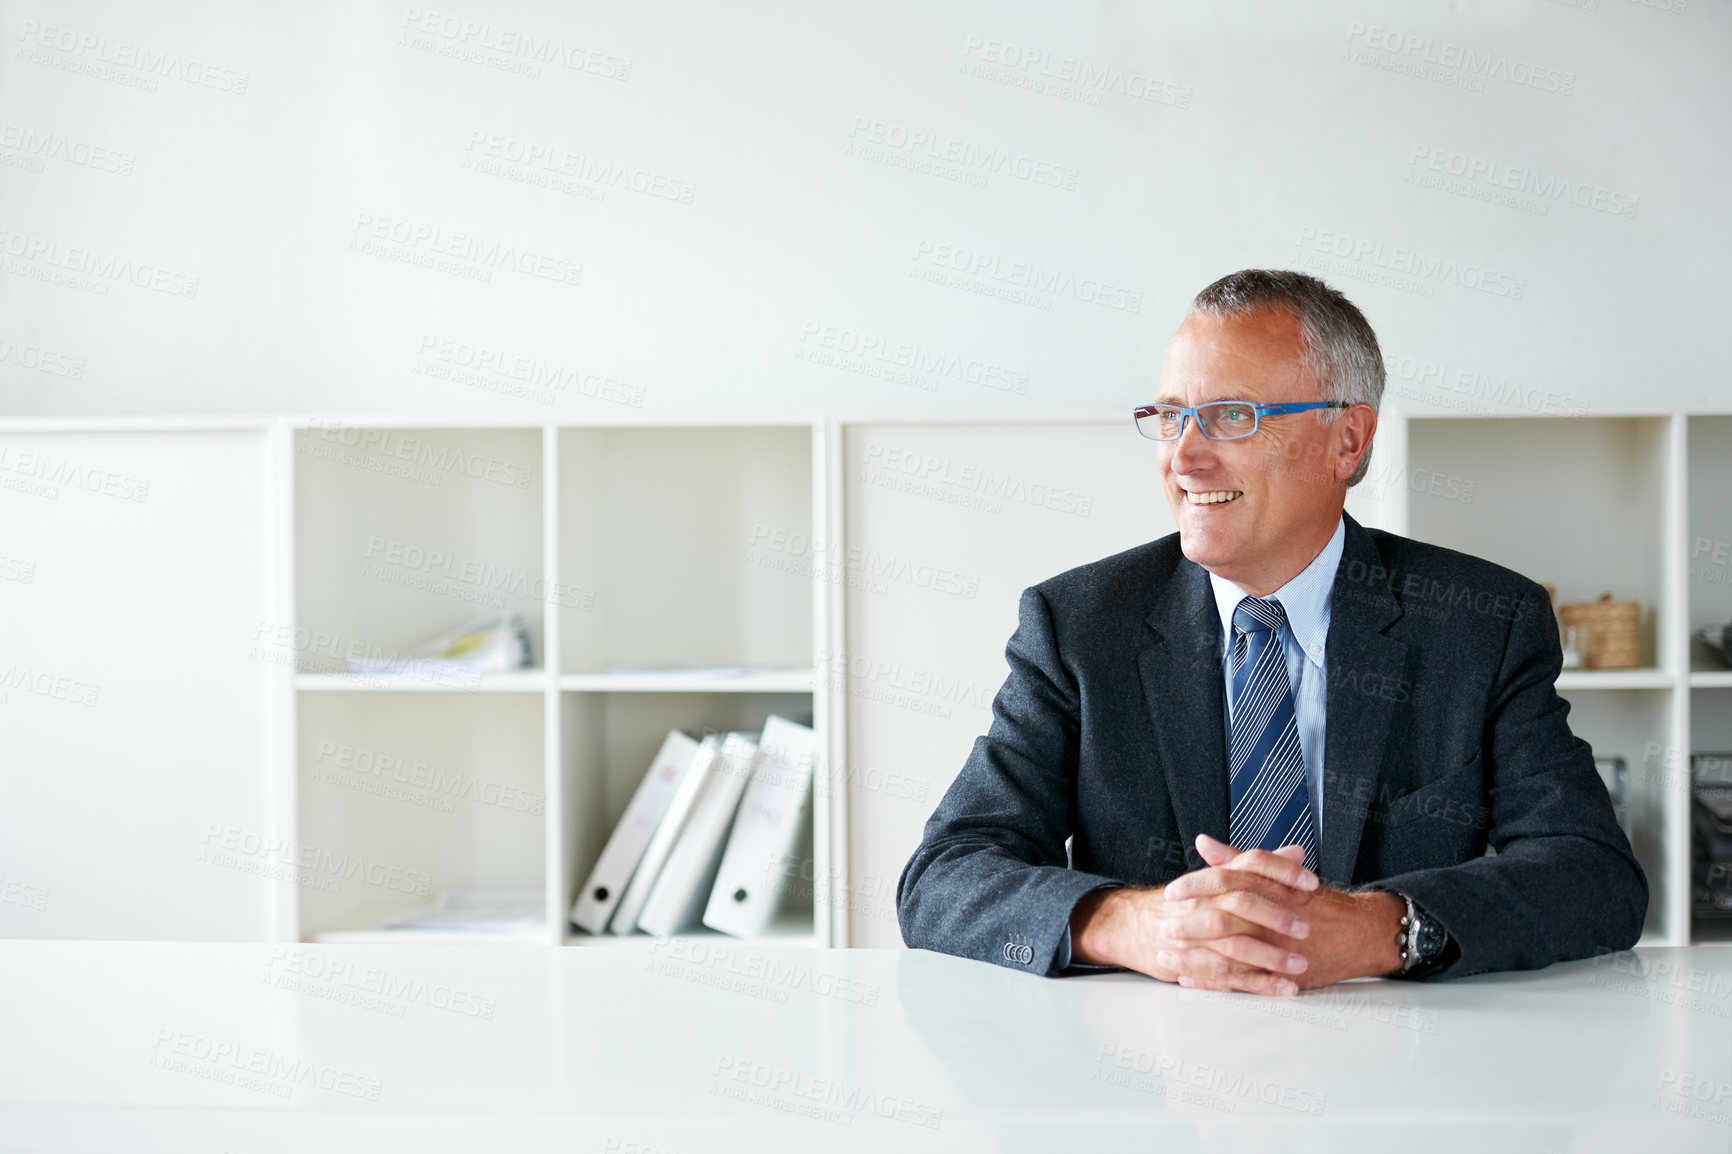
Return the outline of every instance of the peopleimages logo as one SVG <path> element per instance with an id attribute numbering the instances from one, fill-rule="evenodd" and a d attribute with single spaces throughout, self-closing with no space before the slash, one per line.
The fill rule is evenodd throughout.
<path id="1" fill-rule="evenodd" d="M 1573 95 L 1577 78 L 1575 73 L 1545 66 L 1500 52 L 1480 50 L 1451 41 L 1352 20 L 1347 27 L 1346 40 L 1351 45 L 1359 45 L 1403 62 L 1446 70 L 1477 81 L 1497 80 L 1563 95 Z"/>
<path id="2" fill-rule="evenodd" d="M 460 447 L 391 429 L 363 428 L 328 420 L 316 419 L 307 426 L 307 437 L 351 449 L 377 459 L 410 462 L 434 471 L 434 476 L 457 475 L 519 489 L 528 489 L 535 476 L 533 466 L 467 450 Z"/>
<path id="3" fill-rule="evenodd" d="M 75 282 L 66 285 L 106 296 L 109 285 L 122 284 L 189 300 L 197 299 L 200 283 L 198 277 L 160 265 L 138 261 L 126 255 L 85 245 L 62 244 L 59 240 L 0 227 L 0 254 L 25 263 L 6 265 L 6 271 L 45 280 L 54 280 L 46 270 L 54 269 L 75 277 L 89 277 L 91 281 Z"/>
<path id="4" fill-rule="evenodd" d="M 968 35 L 962 53 L 965 62 L 959 71 L 983 79 L 1097 106 L 1103 93 L 1188 110 L 1193 96 L 1192 87 L 1155 76 L 1153 70 L 1128 69 L 976 35 Z"/>
<path id="5" fill-rule="evenodd" d="M 746 1056 L 719 1057 L 713 1076 L 722 1087 L 731 1082 L 743 1090 L 748 1088 L 767 1093 L 767 1097 L 753 1100 L 758 1104 L 802 1114 L 815 1109 L 814 1117 L 847 1125 L 853 1115 L 896 1121 L 935 1130 L 941 1128 L 944 1112 L 941 1107 L 833 1078 L 816 1077 L 808 1073 L 771 1065 Z"/>
<path id="6" fill-rule="evenodd" d="M 0 336 L 0 364 L 11 364 L 26 370 L 76 380 L 84 378 L 86 364 L 85 358 L 34 345 L 21 344 L 15 340 Z"/>
<path id="7" fill-rule="evenodd" d="M 468 19 L 458 15 L 409 6 L 400 23 L 405 35 L 419 38 L 409 46 L 420 48 L 444 47 L 452 57 L 480 62 L 481 54 L 492 54 L 502 60 L 531 67 L 530 76 L 540 76 L 535 64 L 550 64 L 601 78 L 623 82 L 629 81 L 634 60 L 587 46 L 536 33 L 528 29 Z"/>
<path id="8" fill-rule="evenodd" d="M 432 378 L 479 387 L 488 391 L 517 392 L 508 385 L 517 384 L 544 392 L 551 402 L 559 394 L 640 408 L 644 407 L 645 387 L 598 373 L 579 365 L 547 359 L 521 351 L 427 334 L 421 337 L 417 350 L 417 371 Z"/>
<path id="9" fill-rule="evenodd" d="M 920 279 L 962 287 L 972 283 L 984 289 L 1004 289 L 1004 294 L 988 291 L 984 295 L 1000 295 L 1002 299 L 1050 309 L 1052 298 L 1060 297 L 1117 311 L 1139 313 L 1143 295 L 1103 281 L 1025 261 L 1009 261 L 995 254 L 964 246 L 922 239 L 916 243 L 913 274 L 921 274 Z M 963 277 L 961 284 L 949 278 Z"/>
<path id="10" fill-rule="evenodd" d="M 971 384 L 1025 396 L 1031 374 L 978 358 L 966 358 L 916 342 L 900 341 L 881 334 L 840 325 L 809 322 L 803 326 L 796 359 L 876 376 L 882 375 L 896 383 L 904 383 L 935 392 L 941 379 Z"/>
<path id="11" fill-rule="evenodd" d="M 1303 257 L 1333 258 L 1341 267 L 1333 271 L 1342 271 L 1351 264 L 1400 279 L 1433 295 L 1436 283 L 1445 283 L 1503 298 L 1520 301 L 1525 296 L 1526 278 L 1470 262 L 1465 262 L 1401 245 L 1387 245 L 1380 240 L 1302 225 L 1296 243 Z"/>
<path id="12" fill-rule="evenodd" d="M 926 485 L 949 487 L 985 497 L 1086 517 L 1092 511 L 1092 494 L 1072 490 L 1065 486 L 1006 473 L 997 473 L 986 466 L 872 441 L 868 446 L 862 464 L 862 480 L 872 484 L 878 474 L 907 479 Z M 994 505 L 989 511 L 999 512 L 1003 507 Z"/>
<path id="13" fill-rule="evenodd" d="M 359 211 L 351 230 L 348 248 L 355 251 L 416 264 L 437 271 L 451 272 L 488 282 L 494 270 L 510 271 L 559 284 L 577 286 L 582 282 L 583 264 L 560 257 L 468 233 L 455 233 L 439 227 L 388 216 Z"/>
<path id="14" fill-rule="evenodd" d="M 136 161 L 136 155 L 68 137 L 51 131 L 42 131 L 12 123 L 0 124 L 0 149 L 14 151 L 35 161 L 58 160 L 71 165 L 124 176 L 132 175 Z"/>
<path id="15" fill-rule="evenodd" d="M 528 141 L 497 133 L 477 130 L 471 132 L 465 150 L 468 154 L 464 166 L 491 176 L 499 173 L 480 166 L 487 161 L 512 166 L 547 178 L 563 178 L 604 188 L 620 188 L 653 198 L 691 205 L 695 194 L 696 183 L 543 142 Z M 541 180 L 529 180 L 539 185 Z"/>
<path id="16" fill-rule="evenodd" d="M 1009 148 L 984 145 L 932 129 L 858 115 L 851 118 L 849 154 L 872 160 L 884 161 L 900 156 L 956 167 L 959 172 L 983 178 L 999 175 L 1071 191 L 1076 188 L 1080 173 L 1075 167 L 1036 158 Z"/>
<path id="17" fill-rule="evenodd" d="M 57 459 L 43 452 L 32 450 L 19 451 L 9 447 L 0 447 L 0 472 L 43 482 L 48 486 L 62 486 L 145 504 L 149 496 L 150 482 L 97 467 L 92 467 L 64 458 Z"/>
<path id="18" fill-rule="evenodd" d="M 157 79 L 171 79 L 236 95 L 246 95 L 251 73 L 200 61 L 173 50 L 163 50 L 64 27 L 41 25 L 32 20 L 24 20 L 17 38 L 29 50 L 41 50 L 37 56 L 51 51 L 63 56 L 32 60 L 110 80 L 115 69 L 133 72 L 133 85 L 155 93 Z"/>
<path id="19" fill-rule="evenodd" d="M 1590 183 L 1571 180 L 1495 159 L 1435 145 L 1416 143 L 1409 148 L 1409 181 L 1451 192 L 1459 191 L 1454 183 L 1433 179 L 1430 174 L 1456 178 L 1463 195 L 1477 195 L 1472 190 L 1483 190 L 1482 200 L 1509 194 L 1511 207 L 1537 208 L 1539 216 L 1548 214 L 1550 204 L 1560 202 L 1614 216 L 1635 218 L 1640 202 L 1638 197 Z"/>

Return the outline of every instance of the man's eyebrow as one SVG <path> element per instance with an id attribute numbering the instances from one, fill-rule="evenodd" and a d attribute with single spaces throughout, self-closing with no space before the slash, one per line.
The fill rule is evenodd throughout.
<path id="1" fill-rule="evenodd" d="M 1243 401 L 1243 398 L 1231 392 L 1224 392 L 1217 396 L 1207 396 L 1203 399 L 1198 401 L 1198 405 L 1225 401 Z M 1169 395 L 1159 395 L 1151 404 L 1171 405 L 1179 407 L 1186 407 L 1182 398 L 1176 398 Z"/>

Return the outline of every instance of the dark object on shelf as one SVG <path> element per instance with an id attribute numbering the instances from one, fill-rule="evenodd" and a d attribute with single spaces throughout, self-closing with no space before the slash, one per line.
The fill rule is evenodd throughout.
<path id="1" fill-rule="evenodd" d="M 1692 892 L 1691 901 L 1693 917 L 1709 919 L 1732 919 L 1732 752 L 1697 752 L 1692 754 Z"/>
<path id="2" fill-rule="evenodd" d="M 1717 654 L 1725 664 L 1732 668 L 1732 622 L 1722 626 L 1711 626 L 1700 629 L 1696 632 L 1696 637 Z"/>
<path id="3" fill-rule="evenodd" d="M 1586 633 L 1582 665 L 1588 669 L 1637 667 L 1641 664 L 1638 625 L 1641 605 L 1637 601 L 1615 602 L 1610 592 L 1603 592 L 1596 601 L 1559 605 L 1558 614 L 1565 629 L 1573 627 Z"/>

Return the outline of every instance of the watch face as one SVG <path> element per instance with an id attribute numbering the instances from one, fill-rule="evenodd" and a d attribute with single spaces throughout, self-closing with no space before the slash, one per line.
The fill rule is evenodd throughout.
<path id="1" fill-rule="evenodd" d="M 1437 956 L 1444 946 L 1445 934 L 1441 926 L 1436 922 L 1428 918 L 1422 918 L 1418 925 L 1415 945 L 1417 954 L 1421 960 L 1429 960 Z"/>

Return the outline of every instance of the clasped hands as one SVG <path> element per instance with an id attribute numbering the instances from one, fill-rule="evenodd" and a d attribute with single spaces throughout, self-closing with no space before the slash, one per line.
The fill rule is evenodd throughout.
<path id="1" fill-rule="evenodd" d="M 1316 874 L 1305 868 L 1303 847 L 1244 851 L 1200 833 L 1195 844 L 1208 867 L 1187 873 L 1162 888 L 1125 888 L 1095 891 L 1080 900 L 1071 917 L 1072 962 L 1123 966 L 1185 987 L 1275 995 L 1288 995 L 1352 978 L 1390 973 L 1402 962 L 1395 938 L 1406 906 L 1400 897 L 1384 892 L 1349 892 L 1322 885 Z"/>

